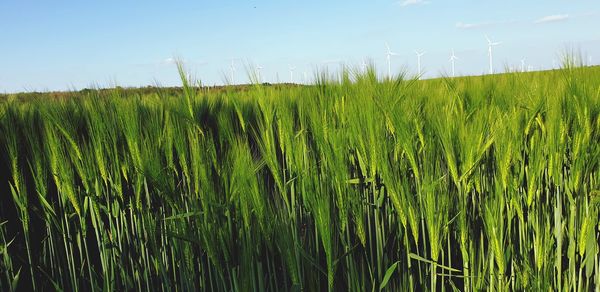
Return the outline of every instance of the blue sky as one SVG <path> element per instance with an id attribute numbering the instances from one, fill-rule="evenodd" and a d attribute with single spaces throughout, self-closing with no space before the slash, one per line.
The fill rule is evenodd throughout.
<path id="1" fill-rule="evenodd" d="M 487 45 L 484 35 L 503 43 L 494 48 L 495 68 L 500 71 L 507 66 L 519 66 L 522 58 L 535 69 L 552 67 L 552 60 L 567 48 L 579 50 L 596 63 L 600 62 L 600 0 L 469 1 L 465 0 L 447 1 L 436 0 L 368 1 L 264 1 L 258 0 L 220 1 L 35 1 L 0 1 L 0 92 L 5 92 L 79 89 L 91 86 L 143 86 L 152 84 L 180 85 L 172 57 L 183 59 L 189 71 L 206 84 L 222 84 L 229 75 L 230 59 L 236 58 L 236 82 L 247 82 L 246 68 L 252 63 L 261 64 L 263 81 L 290 81 L 289 65 L 295 66 L 295 81 L 301 81 L 305 71 L 310 77 L 316 68 L 340 69 L 339 62 L 357 66 L 365 58 L 370 58 L 381 72 L 386 72 L 385 41 L 398 56 L 392 59 L 392 71 L 396 73 L 406 69 L 412 75 L 416 70 L 415 50 L 427 51 L 421 62 L 427 78 L 449 73 L 449 54 L 453 48 L 458 58 L 455 71 L 460 74 L 480 74 L 487 71 Z"/>

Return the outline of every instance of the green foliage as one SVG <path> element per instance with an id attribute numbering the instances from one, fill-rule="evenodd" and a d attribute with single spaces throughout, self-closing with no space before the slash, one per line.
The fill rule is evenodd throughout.
<path id="1" fill-rule="evenodd" d="M 88 90 L 59 97 L 16 96 L 0 99 L 0 290 L 44 290 L 325 291 L 410 291 L 549 290 L 592 291 L 600 281 L 600 68 L 582 68 L 569 58 L 563 70 L 432 80 L 378 78 L 373 67 L 361 75 L 348 71 L 335 79 L 323 72 L 313 86 L 253 86 L 213 90 L 195 86 L 179 64 L 183 90 Z"/>

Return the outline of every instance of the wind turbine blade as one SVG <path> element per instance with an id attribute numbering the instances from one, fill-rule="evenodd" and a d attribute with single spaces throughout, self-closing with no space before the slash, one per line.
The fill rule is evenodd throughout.
<path id="1" fill-rule="evenodd" d="M 488 34 L 484 35 L 489 44 L 493 43 L 492 42 L 488 36 L 486 35 Z"/>
<path id="2" fill-rule="evenodd" d="M 392 52 L 388 43 L 387 42 L 385 43 L 387 51 L 387 55 L 396 55 L 396 53 Z"/>

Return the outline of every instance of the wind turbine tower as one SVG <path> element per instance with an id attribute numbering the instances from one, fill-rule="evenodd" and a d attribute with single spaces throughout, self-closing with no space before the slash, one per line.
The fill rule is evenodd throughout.
<path id="1" fill-rule="evenodd" d="M 256 72 L 257 82 L 260 83 L 262 82 L 261 77 L 261 70 L 265 68 L 263 67 L 259 64 L 257 64 L 256 68 Z"/>
<path id="2" fill-rule="evenodd" d="M 231 80 L 233 86 L 235 83 L 235 74 L 236 70 L 234 62 L 234 60 L 232 57 L 231 62 L 230 68 L 231 72 Z"/>
<path id="3" fill-rule="evenodd" d="M 418 75 L 420 79 L 420 77 L 422 73 L 421 68 L 421 57 L 427 52 L 423 52 L 415 51 L 415 53 L 417 56 Z"/>
<path id="4" fill-rule="evenodd" d="M 290 77 L 290 83 L 293 83 L 294 82 L 293 77 L 294 70 L 297 68 L 294 66 L 289 65 Z"/>
<path id="5" fill-rule="evenodd" d="M 396 55 L 398 54 L 391 51 L 389 46 L 387 42 L 385 43 L 386 47 L 387 51 L 386 50 L 386 55 L 388 66 L 388 78 L 391 78 L 391 57 Z"/>
<path id="6" fill-rule="evenodd" d="M 490 68 L 489 74 L 493 74 L 493 54 L 492 49 L 493 47 L 501 44 L 501 42 L 492 42 L 487 35 L 485 37 L 488 42 L 488 46 L 489 64 L 489 70 Z"/>
<path id="7" fill-rule="evenodd" d="M 525 72 L 525 59 L 521 59 L 521 72 Z"/>
<path id="8" fill-rule="evenodd" d="M 451 62 L 452 72 L 452 77 L 455 77 L 455 61 L 459 59 L 455 56 L 454 48 L 452 51 L 452 54 L 449 60 Z"/>

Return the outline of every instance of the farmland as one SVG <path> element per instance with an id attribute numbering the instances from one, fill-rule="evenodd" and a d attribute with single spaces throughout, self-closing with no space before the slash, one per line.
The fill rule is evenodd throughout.
<path id="1" fill-rule="evenodd" d="M 314 86 L 249 86 L 242 91 L 231 88 L 209 91 L 182 77 L 183 89 L 166 91 L 92 90 L 61 98 L 4 96 L 0 103 L 0 291 L 35 289 L 39 290 L 288 291 L 407 291 L 554 290 L 591 291 L 600 287 L 600 68 L 565 65 L 562 70 L 423 80 L 401 76 L 390 79 L 377 77 L 374 67 L 361 74 L 346 72 L 335 78 L 322 74 Z"/>

